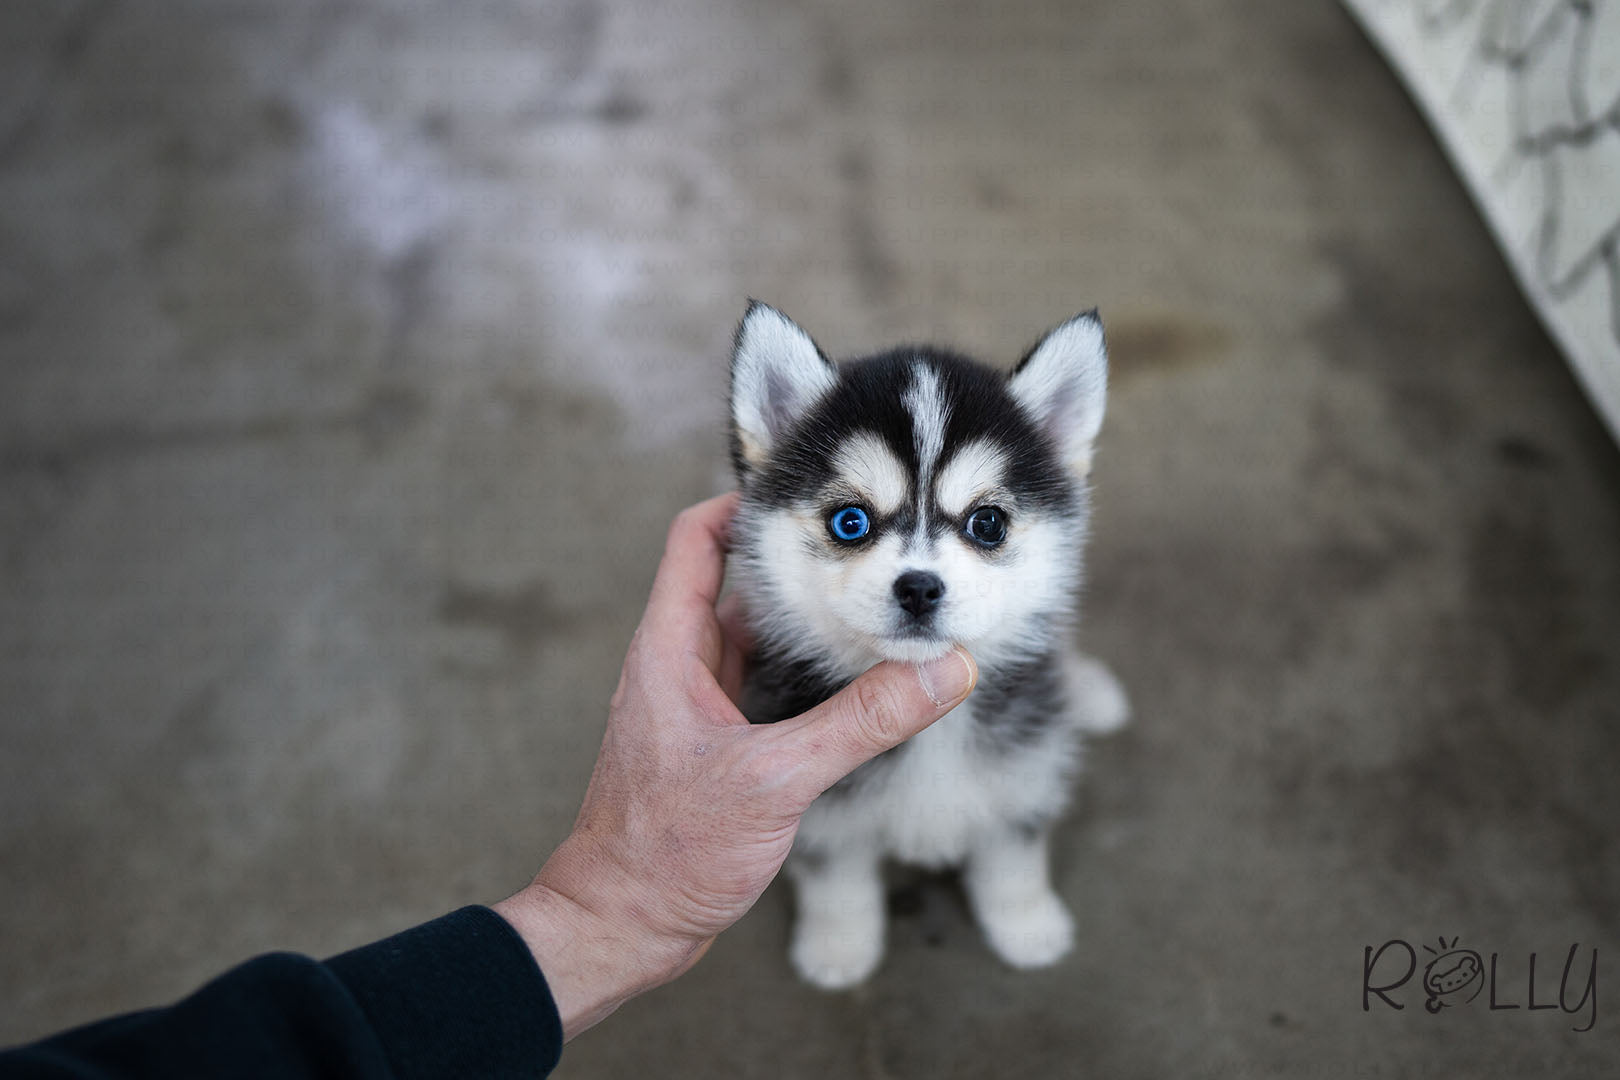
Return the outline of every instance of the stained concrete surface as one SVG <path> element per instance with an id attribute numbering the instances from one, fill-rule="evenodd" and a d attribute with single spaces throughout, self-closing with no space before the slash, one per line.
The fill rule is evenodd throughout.
<path id="1" fill-rule="evenodd" d="M 776 301 L 841 355 L 904 339 L 936 339 L 1006 361 L 1055 320 L 1099 304 L 1110 327 L 1116 371 L 1101 455 L 1083 645 L 1113 663 L 1135 697 L 1134 725 L 1098 744 L 1056 852 L 1056 881 L 1081 918 L 1077 951 L 1054 971 L 1019 975 L 996 965 L 947 879 L 896 874 L 888 960 L 866 988 L 828 996 L 796 984 L 784 958 L 790 898 L 778 887 L 685 978 L 632 1004 L 567 1049 L 561 1076 L 1614 1076 L 1620 1064 L 1611 970 L 1620 951 L 1620 456 L 1518 294 L 1454 177 L 1388 70 L 1331 2 L 1064 5 L 426 2 L 9 0 L 0 19 L 0 1043 L 179 995 L 230 963 L 268 948 L 326 954 L 518 886 L 568 826 L 669 516 L 722 482 L 726 343 L 747 295 Z M 1569 1003 L 1598 948 L 1596 1010 L 1425 1009 L 1415 981 L 1362 1011 L 1363 948 L 1403 938 L 1422 960 L 1443 934 L 1498 960 L 1497 1003 L 1525 1005 L 1531 952 L 1543 1003 L 1576 943 Z"/>

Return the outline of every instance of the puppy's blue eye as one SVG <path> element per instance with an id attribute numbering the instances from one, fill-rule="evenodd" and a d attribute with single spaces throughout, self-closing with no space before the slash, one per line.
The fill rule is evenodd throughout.
<path id="1" fill-rule="evenodd" d="M 970 514 L 963 529 L 970 539 L 985 547 L 993 547 L 998 545 L 1005 539 L 1007 528 L 1005 513 L 999 507 L 985 506 L 976 509 Z"/>
<path id="2" fill-rule="evenodd" d="M 870 523 L 867 513 L 858 506 L 848 506 L 835 511 L 829 520 L 829 529 L 835 538 L 844 542 L 853 542 L 865 537 L 870 530 Z"/>

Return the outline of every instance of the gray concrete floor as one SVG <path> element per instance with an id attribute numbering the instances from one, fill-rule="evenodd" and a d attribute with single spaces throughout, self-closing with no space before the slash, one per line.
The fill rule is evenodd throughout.
<path id="1" fill-rule="evenodd" d="M 669 516 L 723 482 L 725 347 L 747 295 L 779 303 L 838 354 L 923 337 L 1010 361 L 1042 328 L 1095 303 L 1111 326 L 1116 378 L 1102 450 L 1084 646 L 1110 660 L 1134 693 L 1136 723 L 1096 749 L 1055 858 L 1059 887 L 1080 914 L 1080 947 L 1055 971 L 1019 975 L 997 967 L 947 880 L 896 875 L 891 952 L 870 986 L 830 997 L 797 985 L 784 959 L 789 897 L 776 887 L 695 971 L 571 1045 L 559 1075 L 969 1077 L 1616 1075 L 1620 1019 L 1606 986 L 1620 946 L 1620 456 L 1518 294 L 1468 201 L 1394 79 L 1341 10 L 1327 0 L 1078 5 L 626 3 L 8 0 L 0 9 L 0 1043 L 178 995 L 234 961 L 276 947 L 326 954 L 519 886 L 568 826 Z M 1529 953 L 1546 1001 L 1571 943 L 1599 950 L 1597 1018 L 1473 1003 L 1430 1016 L 1410 983 L 1403 1010 L 1362 1008 L 1363 946 L 1445 936 L 1499 958 L 1498 1001 L 1524 1004 Z"/>

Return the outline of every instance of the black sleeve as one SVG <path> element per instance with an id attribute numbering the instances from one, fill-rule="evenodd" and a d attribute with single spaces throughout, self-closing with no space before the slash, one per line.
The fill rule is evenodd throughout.
<path id="1" fill-rule="evenodd" d="M 105 1020 L 0 1054 L 0 1077 L 81 1080 L 146 1077 L 341 1078 L 348 1080 L 411 1080 L 448 1077 L 533 1078 L 548 1074 L 560 1057 L 562 1033 L 559 1015 L 541 972 L 517 932 L 489 908 L 468 907 L 400 934 L 322 962 L 291 954 L 267 954 L 230 971 L 175 1005 Z"/>

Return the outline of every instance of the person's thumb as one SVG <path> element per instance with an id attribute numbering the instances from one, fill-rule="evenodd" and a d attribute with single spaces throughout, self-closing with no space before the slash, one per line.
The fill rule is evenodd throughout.
<path id="1" fill-rule="evenodd" d="M 864 762 L 910 738 L 950 711 L 972 691 L 978 676 L 977 666 L 967 651 L 956 645 L 948 654 L 920 665 L 887 661 L 874 666 L 833 697 L 795 719 L 779 726 L 795 746 L 795 780 L 806 786 L 806 804 Z"/>

